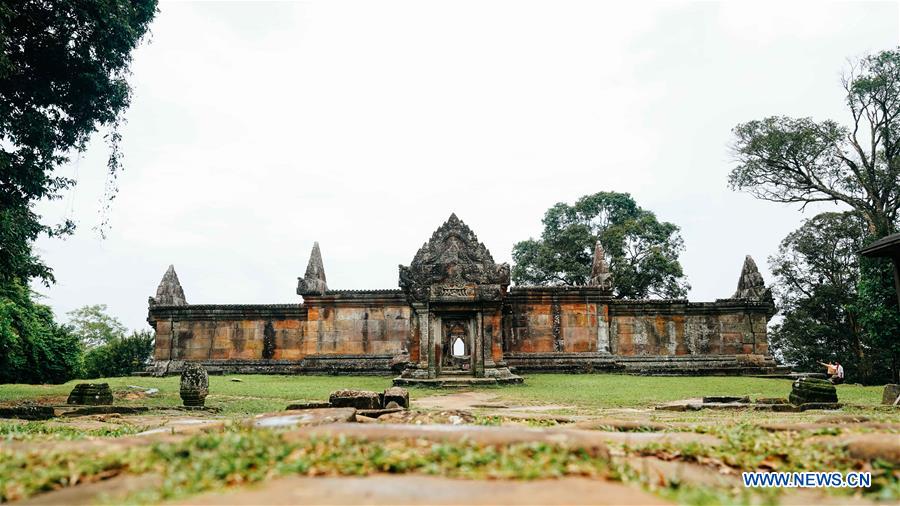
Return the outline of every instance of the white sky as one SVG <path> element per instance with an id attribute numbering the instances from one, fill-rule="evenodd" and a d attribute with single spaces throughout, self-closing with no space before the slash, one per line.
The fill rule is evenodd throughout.
<path id="1" fill-rule="evenodd" d="M 691 286 L 690 300 L 704 301 L 733 294 L 744 255 L 752 254 L 762 269 L 782 238 L 813 212 L 761 201 L 728 190 L 730 130 L 736 123 L 777 114 L 846 120 L 838 78 L 847 58 L 896 46 L 900 40 L 899 2 L 543 2 L 509 1 L 386 1 L 279 3 L 162 3 L 149 40 L 136 51 L 133 67 L 134 98 L 123 133 L 124 163 L 105 241 L 97 233 L 107 151 L 100 137 L 63 172 L 78 177 L 78 189 L 38 209 L 51 221 L 73 218 L 80 228 L 68 240 L 39 240 L 38 249 L 59 280 L 51 289 L 35 286 L 59 315 L 86 304 L 104 303 L 131 328 L 146 328 L 147 303 L 169 263 L 174 263 L 190 303 L 297 303 L 296 278 L 303 274 L 313 240 L 320 242 L 330 288 L 396 288 L 398 264 L 408 264 L 419 247 L 453 211 L 471 227 L 499 261 L 510 262 L 513 243 L 540 234 L 543 212 L 555 203 L 599 191 L 630 192 L 640 205 L 681 227 L 686 249 L 681 260 Z"/>

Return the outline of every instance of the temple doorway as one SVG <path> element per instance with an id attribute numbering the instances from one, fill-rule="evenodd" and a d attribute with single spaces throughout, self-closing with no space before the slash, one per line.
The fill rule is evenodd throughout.
<path id="1" fill-rule="evenodd" d="M 467 319 L 455 318 L 444 320 L 444 325 L 441 366 L 442 372 L 446 373 L 451 371 L 464 372 L 471 372 L 471 354 L 470 323 Z"/>

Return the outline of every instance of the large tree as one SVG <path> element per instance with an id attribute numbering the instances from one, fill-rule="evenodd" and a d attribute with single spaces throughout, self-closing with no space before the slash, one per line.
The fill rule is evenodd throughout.
<path id="1" fill-rule="evenodd" d="M 866 57 L 852 64 L 841 80 L 844 91 L 849 121 L 844 125 L 832 120 L 817 121 L 810 118 L 770 117 L 736 125 L 734 148 L 738 164 L 731 172 L 729 180 L 731 188 L 746 191 L 761 199 L 784 203 L 800 203 L 803 208 L 811 202 L 832 202 L 844 204 L 854 211 L 865 224 L 865 237 L 843 237 L 862 246 L 897 230 L 900 207 L 900 49 L 892 49 Z M 857 331 L 861 342 L 882 350 L 890 350 L 892 377 L 898 378 L 896 339 L 900 326 L 900 315 L 895 298 L 891 296 L 892 278 L 886 260 L 859 259 L 854 298 Z M 806 297 L 803 302 L 809 315 L 826 314 L 835 307 L 847 307 L 847 301 L 836 293 L 829 297 Z M 862 376 L 875 377 L 878 371 L 863 371 Z M 850 351 L 865 354 L 864 346 Z M 804 283 L 816 283 L 818 279 L 804 279 Z M 846 351 L 836 347 L 831 353 L 842 353 Z M 824 337 L 830 330 L 821 327 Z M 815 327 L 804 330 L 811 335 Z M 861 360 L 862 367 L 869 362 Z"/>
<path id="2" fill-rule="evenodd" d="M 789 363 L 795 364 L 803 370 L 818 370 L 818 362 L 838 360 L 845 366 L 848 378 L 866 383 L 886 381 L 895 376 L 900 355 L 900 340 L 896 339 L 900 320 L 894 320 L 892 338 L 883 342 L 880 333 L 867 332 L 866 319 L 871 319 L 873 312 L 884 311 L 888 308 L 883 302 L 872 309 L 867 291 L 873 290 L 861 281 L 861 268 L 858 250 L 864 243 L 867 233 L 867 222 L 857 212 L 823 213 L 804 221 L 801 227 L 784 238 L 777 253 L 768 260 L 775 279 L 774 291 L 783 317 L 771 330 L 770 341 L 773 348 Z"/>
<path id="3" fill-rule="evenodd" d="M 651 296 L 673 298 L 686 296 L 688 288 L 678 257 L 684 246 L 677 225 L 658 221 L 655 214 L 640 207 L 628 193 L 601 192 L 582 197 L 573 205 L 558 203 L 546 211 L 543 220 L 544 228 L 540 239 L 530 239 L 514 244 L 512 278 L 516 284 L 547 285 L 585 285 L 589 280 L 595 241 L 600 240 L 605 249 L 613 276 L 616 296 L 624 298 L 646 298 Z"/>
<path id="4" fill-rule="evenodd" d="M 840 360 L 845 367 L 849 377 L 858 378 L 865 368 L 868 351 L 862 342 L 865 337 L 860 327 L 856 304 L 859 267 L 857 250 L 862 244 L 866 228 L 864 220 L 856 213 L 824 213 L 805 221 L 801 227 L 783 239 L 777 254 L 768 259 L 775 278 L 774 290 L 783 318 L 771 328 L 770 341 L 773 348 L 789 363 L 795 364 L 804 370 L 818 370 L 818 362 Z"/>
<path id="5" fill-rule="evenodd" d="M 111 152 L 106 170 L 114 177 L 120 162 L 118 126 L 129 103 L 130 89 L 127 79 L 132 52 L 145 34 L 157 10 L 157 0 L 0 0 L 0 284 L 39 278 L 47 282 L 52 280 L 52 270 L 38 258 L 32 249 L 32 242 L 42 234 L 56 235 L 71 232 L 73 223 L 47 224 L 34 212 L 34 204 L 41 199 L 52 199 L 74 184 L 73 180 L 56 175 L 55 171 L 72 153 L 84 150 L 89 137 L 101 126 L 110 127 Z"/>
<path id="6" fill-rule="evenodd" d="M 881 237 L 894 231 L 900 207 L 900 50 L 889 50 L 867 57 L 854 64 L 845 74 L 842 80 L 849 116 L 849 126 L 830 120 L 818 121 L 808 118 L 796 118 L 776 116 L 737 125 L 734 130 L 735 140 L 734 148 L 739 164 L 730 174 L 729 182 L 733 189 L 746 190 L 758 198 L 784 203 L 841 202 L 856 210 L 865 219 L 870 235 Z"/>

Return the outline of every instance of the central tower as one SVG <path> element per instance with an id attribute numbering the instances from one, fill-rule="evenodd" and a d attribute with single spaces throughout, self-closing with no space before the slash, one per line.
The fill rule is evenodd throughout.
<path id="1" fill-rule="evenodd" d="M 521 383 L 522 378 L 511 373 L 503 360 L 501 343 L 502 321 L 502 306 L 510 281 L 510 270 L 508 264 L 496 264 L 490 253 L 468 226 L 453 214 L 418 251 L 410 265 L 399 267 L 399 284 L 413 310 L 413 334 L 418 343 L 418 361 L 406 368 L 399 378 L 395 379 L 396 384 L 457 382 L 468 381 L 475 383 Z"/>

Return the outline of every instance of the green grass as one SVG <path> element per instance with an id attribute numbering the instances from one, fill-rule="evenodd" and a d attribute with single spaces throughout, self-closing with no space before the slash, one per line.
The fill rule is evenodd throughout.
<path id="1" fill-rule="evenodd" d="M 99 437 L 118 437 L 136 434 L 142 431 L 142 427 L 131 425 L 123 425 L 111 428 L 85 429 L 58 424 L 51 424 L 40 421 L 14 421 L 8 422 L 0 421 L 0 441 L 23 441 L 74 440 Z"/>
<path id="2" fill-rule="evenodd" d="M 484 388 L 478 390 L 488 391 L 512 402 L 531 404 L 554 404 L 571 405 L 581 410 L 628 407 L 647 407 L 664 402 L 710 395 L 748 395 L 752 397 L 787 397 L 791 388 L 790 380 L 737 377 L 652 377 L 604 374 L 569 375 L 561 374 L 527 374 L 525 385 L 519 386 Z M 392 378 L 365 376 L 327 376 L 228 375 L 210 377 L 210 394 L 206 401 L 208 406 L 221 408 L 225 414 L 249 414 L 283 409 L 288 402 L 296 400 L 317 401 L 326 400 L 331 391 L 344 388 L 362 389 L 380 391 L 390 386 Z M 109 383 L 114 392 L 125 391 L 130 384 L 161 390 L 156 396 L 133 400 L 116 400 L 117 405 L 180 406 L 179 378 L 125 377 L 90 381 Z M 86 380 L 79 380 L 60 385 L 0 385 L 0 402 L 14 402 L 52 397 L 62 404 L 75 384 Z M 841 403 L 876 405 L 881 401 L 882 387 L 875 386 L 839 385 L 837 389 Z M 412 388 L 412 398 L 455 392 L 448 390 Z M 240 378 L 242 382 L 231 382 L 230 378 Z"/>
<path id="3" fill-rule="evenodd" d="M 297 400 L 306 401 L 326 401 L 330 393 L 336 389 L 348 388 L 380 391 L 390 386 L 392 379 L 385 377 L 359 376 L 288 376 L 266 375 L 235 375 L 231 376 L 210 376 L 209 395 L 206 402 L 207 406 L 220 408 L 224 414 L 251 414 L 284 409 L 289 402 Z M 153 407 L 164 407 L 181 406 L 178 376 L 162 378 L 144 377 L 128 377 L 87 380 L 75 380 L 61 385 L 26 385 L 22 384 L 0 385 L 0 402 L 45 401 L 53 399 L 56 403 L 65 404 L 65 399 L 78 382 L 108 382 L 113 392 L 136 391 L 128 389 L 128 385 L 160 389 L 156 395 L 132 400 L 116 398 L 116 405 L 143 405 Z M 230 378 L 238 378 L 242 382 L 232 382 Z"/>
<path id="4" fill-rule="evenodd" d="M 495 390 L 500 397 L 520 402 L 571 405 L 584 409 L 635 407 L 647 407 L 669 401 L 715 395 L 762 397 L 787 397 L 791 390 L 791 381 L 784 379 L 769 379 L 746 377 L 723 377 L 717 376 L 695 377 L 660 377 L 602 374 L 569 375 L 555 374 L 536 374 L 527 376 L 524 385 Z M 883 387 L 874 386 L 838 385 L 837 389 L 840 402 L 855 404 L 880 404 Z"/>

